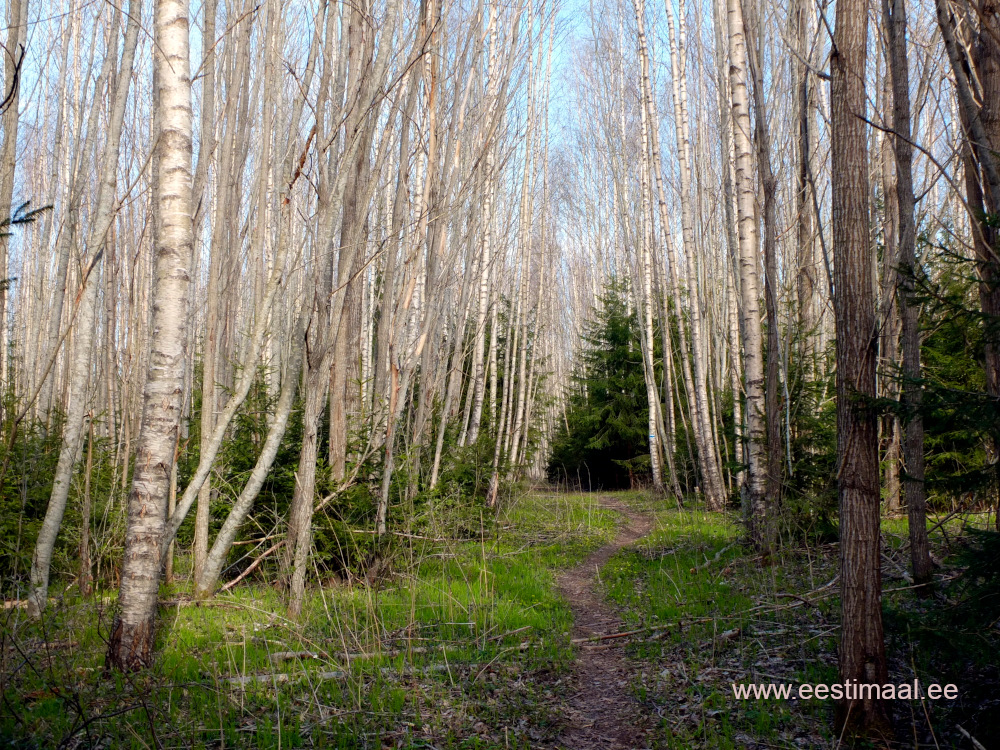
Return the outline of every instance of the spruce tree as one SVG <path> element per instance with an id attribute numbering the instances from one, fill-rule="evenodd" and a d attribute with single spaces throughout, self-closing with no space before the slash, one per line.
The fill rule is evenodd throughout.
<path id="1" fill-rule="evenodd" d="M 578 373 L 574 378 L 565 418 L 554 442 L 548 469 L 550 479 L 589 489 L 629 487 L 648 482 L 650 477 L 650 461 L 646 432 L 648 412 L 642 358 L 639 321 L 635 310 L 629 308 L 627 287 L 623 281 L 613 278 L 606 284 L 592 319 L 585 325 Z"/>

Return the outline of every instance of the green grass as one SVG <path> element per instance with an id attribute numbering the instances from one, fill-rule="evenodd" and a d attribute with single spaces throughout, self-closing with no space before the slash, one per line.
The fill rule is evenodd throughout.
<path id="1" fill-rule="evenodd" d="M 839 632 L 839 600 L 836 587 L 822 588 L 838 573 L 837 544 L 794 545 L 766 557 L 755 555 L 738 543 L 742 530 L 731 515 L 708 513 L 697 507 L 685 510 L 635 493 L 622 496 L 636 508 L 655 514 L 655 529 L 643 542 L 614 556 L 600 573 L 609 597 L 621 607 L 631 628 L 651 627 L 648 638 L 629 647 L 629 653 L 642 664 L 633 690 L 662 719 L 660 741 L 669 748 L 797 747 L 834 747 L 831 701 L 735 700 L 732 683 L 831 683 L 837 681 L 836 645 Z M 977 687 L 955 673 L 961 669 L 979 670 L 988 685 L 977 698 L 980 707 L 959 716 L 941 711 L 934 719 L 939 746 L 960 719 L 967 728 L 989 710 L 988 692 L 996 700 L 995 666 L 987 679 L 983 656 L 998 645 L 995 633 L 942 631 L 949 605 L 919 599 L 902 574 L 909 560 L 902 548 L 908 538 L 907 520 L 884 519 L 885 549 L 892 562 L 884 565 L 884 613 L 891 681 L 913 680 L 913 668 L 923 682 L 963 683 L 971 696 Z M 965 522 L 981 528 L 988 519 L 955 517 L 931 534 L 932 549 L 951 566 L 950 552 L 962 545 Z M 895 708 L 907 733 L 910 721 L 933 748 L 921 707 L 900 702 Z M 791 595 L 807 596 L 816 606 L 805 606 Z M 929 520 L 929 527 L 944 519 L 945 514 Z M 981 736 L 992 736 L 985 724 Z"/>
<path id="2" fill-rule="evenodd" d="M 155 669 L 133 677 L 103 673 L 104 644 L 113 608 L 113 589 L 83 601 L 63 582 L 42 623 L 30 622 L 22 609 L 0 611 L 0 747 L 122 747 L 531 748 L 553 743 L 560 734 L 567 676 L 576 653 L 570 642 L 572 614 L 555 589 L 555 576 L 613 538 L 622 517 L 601 507 L 597 495 L 534 492 L 523 494 L 491 522 L 449 519 L 444 511 L 393 546 L 395 575 L 373 586 L 338 584 L 311 588 L 300 622 L 287 621 L 282 595 L 269 585 L 241 585 L 207 605 L 162 607 Z M 656 519 L 651 535 L 614 556 L 600 572 L 600 580 L 629 627 L 650 629 L 630 641 L 626 652 L 635 665 L 633 691 L 651 715 L 661 716 L 657 748 L 833 747 L 831 702 L 736 701 L 729 686 L 747 682 L 834 683 L 839 607 L 836 586 L 823 588 L 838 572 L 836 544 L 796 544 L 764 558 L 739 545 L 741 528 L 733 518 L 631 492 L 617 497 Z M 955 723 L 989 738 L 988 708 L 997 697 L 996 633 L 972 629 L 943 603 L 919 598 L 904 579 L 906 519 L 883 521 L 886 552 L 884 608 L 891 680 L 956 681 L 971 700 L 960 710 L 940 709 L 931 718 L 940 747 L 952 746 Z M 951 572 L 964 539 L 963 520 L 954 517 L 932 534 L 932 547 Z M 911 721 L 933 747 L 917 705 Z M 272 661 L 277 652 L 307 652 L 309 657 Z M 160 598 L 174 601 L 187 591 L 183 583 Z M 896 708 L 907 728 L 912 706 Z M 944 587 L 945 596 L 960 598 L 963 591 Z"/>
<path id="3" fill-rule="evenodd" d="M 650 639 L 630 646 L 630 653 L 646 665 L 635 686 L 638 697 L 661 716 L 662 745 L 671 748 L 744 748 L 750 740 L 779 741 L 788 733 L 798 731 L 815 741 L 824 739 L 813 732 L 812 722 L 798 722 L 779 701 L 738 702 L 731 696 L 731 682 L 778 682 L 774 677 L 763 677 L 776 671 L 768 661 L 779 655 L 783 663 L 794 657 L 785 649 L 775 652 L 771 647 L 774 635 L 761 635 L 789 629 L 781 612 L 764 612 L 762 601 L 786 584 L 785 567 L 792 560 L 755 558 L 739 545 L 741 529 L 729 515 L 710 513 L 698 507 L 679 510 L 669 504 L 628 497 L 633 506 L 654 512 L 656 520 L 653 532 L 640 544 L 613 557 L 601 572 L 609 597 L 622 607 L 630 628 L 651 627 Z M 804 659 L 815 658 L 820 638 L 802 648 Z M 812 671 L 829 678 L 829 670 L 821 667 Z M 786 591 L 802 591 L 800 581 Z"/>
<path id="4" fill-rule="evenodd" d="M 566 672 L 573 655 L 568 636 L 572 621 L 570 610 L 553 589 L 555 571 L 573 564 L 614 535 L 615 515 L 601 508 L 594 496 L 527 494 L 501 513 L 480 538 L 434 542 L 410 541 L 396 548 L 396 575 L 376 587 L 342 585 L 312 590 L 299 622 L 287 621 L 280 593 L 267 586 L 240 586 L 203 606 L 162 606 L 156 667 L 135 677 L 103 674 L 104 641 L 113 609 L 113 592 L 101 591 L 95 599 L 79 600 L 72 589 L 51 605 L 42 623 L 30 623 L 21 609 L 4 612 L 0 735 L 23 747 L 49 747 L 71 738 L 88 746 L 145 748 L 157 746 L 270 747 L 531 747 L 533 732 L 556 731 L 546 706 L 549 677 Z M 270 658 L 277 652 L 308 652 L 317 658 L 295 658 L 275 663 Z M 231 679 L 264 676 L 241 687 Z M 446 538 L 447 526 L 432 529 L 434 538 Z M 161 599 L 176 600 L 178 592 L 164 590 Z M 45 637 L 59 648 L 46 655 Z"/>

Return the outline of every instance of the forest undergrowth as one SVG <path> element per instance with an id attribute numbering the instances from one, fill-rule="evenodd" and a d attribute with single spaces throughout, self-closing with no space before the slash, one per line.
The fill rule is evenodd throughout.
<path id="1" fill-rule="evenodd" d="M 551 685 L 571 664 L 570 610 L 553 589 L 553 571 L 573 564 L 613 535 L 613 514 L 601 508 L 596 496 L 525 494 L 474 535 L 454 536 L 456 526 L 443 514 L 419 535 L 410 535 L 395 562 L 395 573 L 371 586 L 334 583 L 312 592 L 298 624 L 285 619 L 280 592 L 265 586 L 240 586 L 201 605 L 190 599 L 185 583 L 161 589 L 159 655 L 153 671 L 133 676 L 103 673 L 107 633 L 114 602 L 114 589 L 82 601 L 72 584 L 51 603 L 42 622 L 32 622 L 20 608 L 2 612 L 0 735 L 13 747 L 334 747 L 341 748 L 424 747 L 533 747 L 558 733 L 550 708 Z"/>
<path id="2" fill-rule="evenodd" d="M 654 531 L 639 544 L 613 558 L 601 573 L 611 600 L 617 603 L 632 629 L 647 628 L 645 636 L 635 636 L 627 652 L 638 662 L 635 692 L 659 718 L 664 748 L 835 748 L 843 743 L 833 730 L 833 701 L 789 699 L 736 700 L 732 684 L 833 684 L 838 682 L 837 659 L 840 611 L 837 543 L 792 541 L 773 554 L 755 555 L 739 543 L 743 529 L 728 515 L 672 508 L 642 492 L 621 495 L 634 509 L 655 514 Z M 946 514 L 929 519 L 929 527 L 944 521 L 931 535 L 933 553 L 939 562 L 933 596 L 920 596 L 906 571 L 906 519 L 883 519 L 883 600 L 890 682 L 956 683 L 960 697 L 954 701 L 894 701 L 893 718 L 898 747 L 963 748 L 989 746 L 1000 735 L 999 672 L 994 656 L 1000 639 L 995 623 L 979 623 L 967 613 L 975 591 L 967 587 L 967 557 L 982 554 L 975 544 L 975 529 L 989 528 L 993 516 Z"/>
<path id="3" fill-rule="evenodd" d="M 5 747 L 130 748 L 218 747 L 503 748 L 556 747 L 568 720 L 565 709 L 577 644 L 571 643 L 572 613 L 555 589 L 555 576 L 614 538 L 621 516 L 603 507 L 600 494 L 524 492 L 477 533 L 461 536 L 444 513 L 422 533 L 405 538 L 391 575 L 370 585 L 332 581 L 311 591 L 300 622 L 284 619 L 280 592 L 264 585 L 242 585 L 201 604 L 191 599 L 184 580 L 161 590 L 159 653 L 154 669 L 132 676 L 103 671 L 114 589 L 81 600 L 72 584 L 57 596 L 39 623 L 14 606 L 2 612 L 0 736 Z M 626 650 L 634 697 L 657 725 L 653 746 L 668 748 L 836 747 L 831 728 L 832 701 L 735 700 L 731 683 L 835 683 L 839 610 L 835 543 L 791 543 L 770 556 L 755 555 L 740 544 L 742 529 L 729 515 L 682 508 L 638 491 L 615 496 L 655 520 L 652 534 L 614 556 L 598 573 L 599 587 L 623 615 Z M 905 520 L 883 521 L 885 614 L 892 681 L 956 682 L 961 694 L 955 702 L 895 702 L 897 736 L 914 738 L 909 747 L 969 747 L 963 731 L 985 742 L 998 735 L 996 628 L 976 627 L 961 613 L 963 560 L 974 534 L 966 527 L 986 525 L 986 517 L 955 515 L 932 533 L 934 554 L 942 563 L 934 596 L 920 598 L 905 578 Z"/>

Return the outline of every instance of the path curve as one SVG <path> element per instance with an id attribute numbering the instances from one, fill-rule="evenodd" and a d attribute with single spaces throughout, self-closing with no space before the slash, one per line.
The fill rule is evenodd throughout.
<path id="1" fill-rule="evenodd" d="M 558 740 L 558 746 L 575 750 L 640 750 L 650 746 L 652 725 L 650 717 L 633 695 L 630 684 L 636 669 L 625 656 L 622 641 L 610 640 L 602 643 L 584 644 L 579 649 L 571 682 L 571 693 L 566 710 L 567 727 Z M 652 517 L 634 511 L 617 498 L 600 497 L 601 505 L 623 515 L 627 522 L 613 541 L 594 552 L 581 563 L 558 577 L 557 588 L 569 604 L 574 616 L 573 638 L 586 638 L 619 632 L 623 629 L 623 620 L 605 600 L 598 583 L 599 571 L 614 554 L 648 534 L 652 527 Z"/>

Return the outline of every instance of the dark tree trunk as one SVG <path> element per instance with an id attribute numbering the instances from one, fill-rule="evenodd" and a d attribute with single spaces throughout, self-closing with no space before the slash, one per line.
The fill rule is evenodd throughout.
<path id="1" fill-rule="evenodd" d="M 1000 398 L 1000 263 L 997 259 L 997 252 L 1000 248 L 1000 233 L 996 221 L 1000 208 L 1000 185 L 986 173 L 991 172 L 994 178 L 1000 169 L 998 154 L 1000 150 L 1000 8 L 994 0 L 980 0 L 977 10 L 979 27 L 973 50 L 973 62 L 982 90 L 982 107 L 978 114 L 986 138 L 975 149 L 982 175 L 976 182 L 975 191 L 969 190 L 969 203 L 975 212 L 981 231 L 975 242 L 977 262 L 979 268 L 981 305 L 988 322 L 985 357 L 987 389 L 992 398 Z M 992 457 L 996 471 L 1000 474 L 1000 434 L 993 434 Z M 1000 477 L 994 481 L 993 492 L 1000 502 Z M 997 505 L 996 528 L 1000 532 L 1000 504 Z M 967 181 L 975 173 L 966 168 Z"/>
<path id="2" fill-rule="evenodd" d="M 91 479 L 93 468 L 93 443 L 94 439 L 93 412 L 88 417 L 89 429 L 86 464 L 84 478 L 84 489 L 81 510 L 81 531 L 79 547 L 79 588 L 82 596 L 87 597 L 92 593 L 91 561 L 89 548 L 90 540 L 89 536 L 91 519 Z"/>
<path id="3" fill-rule="evenodd" d="M 370 197 L 370 149 L 375 127 L 368 109 L 368 85 L 365 76 L 370 76 L 374 49 L 374 31 L 368 24 L 368 3 L 352 6 L 348 28 L 349 66 L 348 92 L 350 97 L 345 125 L 345 146 L 354 151 L 345 183 L 338 258 L 337 289 L 343 287 L 343 301 L 336 327 L 336 349 L 333 357 L 330 390 L 330 406 L 329 461 L 334 479 L 341 480 L 345 477 L 348 452 L 348 438 L 352 429 L 357 430 L 361 403 L 360 390 L 361 322 L 363 287 L 362 271 L 366 254 L 368 204 Z"/>
<path id="4" fill-rule="evenodd" d="M 935 0 L 938 23 L 952 70 L 965 140 L 964 168 L 967 194 L 966 203 L 973 229 L 975 251 L 980 282 L 981 309 L 989 322 L 985 342 L 985 371 L 987 391 L 994 398 L 1000 397 L 1000 347 L 997 324 L 1000 319 L 1000 267 L 994 254 L 998 247 L 998 232 L 990 216 L 1000 214 L 1000 168 L 997 157 L 997 148 L 1000 144 L 1000 10 L 994 0 L 981 0 L 964 31 L 971 37 L 972 59 L 966 53 L 966 48 L 957 37 L 955 17 L 948 0 Z M 991 442 L 991 459 L 996 466 L 999 435 L 993 434 Z M 978 104 L 973 92 L 972 77 L 979 83 L 982 105 Z M 996 528 L 1000 532 L 1000 506 L 997 507 Z M 996 480 L 992 491 L 998 491 Z"/>
<path id="5" fill-rule="evenodd" d="M 837 5 L 831 69 L 832 195 L 834 274 L 834 304 L 836 331 L 838 465 L 842 624 L 839 658 L 840 682 L 886 683 L 887 675 L 881 606 L 878 419 L 869 401 L 876 396 L 876 365 L 878 350 L 869 219 L 870 191 L 867 148 L 865 74 L 867 58 L 867 4 L 862 0 L 840 0 Z M 889 736 L 890 728 L 887 703 L 867 698 L 840 701 L 835 709 L 838 732 L 871 737 Z"/>

